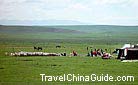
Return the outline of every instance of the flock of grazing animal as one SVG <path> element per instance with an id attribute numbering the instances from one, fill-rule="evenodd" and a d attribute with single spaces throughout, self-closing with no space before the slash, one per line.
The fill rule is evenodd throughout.
<path id="1" fill-rule="evenodd" d="M 22 51 L 20 52 L 16 52 L 9 54 L 12 56 L 62 56 L 58 53 L 52 53 L 40 52 L 26 52 Z"/>
<path id="2" fill-rule="evenodd" d="M 41 51 L 44 49 L 42 47 L 38 47 L 34 46 L 34 48 L 33 46 L 34 52 L 27 52 L 23 51 L 10 53 L 11 56 L 66 56 L 66 55 L 65 51 L 64 53 L 54 53 L 40 52 Z M 57 45 L 56 48 L 61 48 L 61 46 L 59 45 Z M 5 54 L 6 55 L 8 55 L 7 51 Z M 36 52 L 37 51 L 39 52 Z"/>
<path id="3" fill-rule="evenodd" d="M 43 48 L 42 47 L 38 47 L 34 46 L 33 49 L 34 47 L 34 51 L 39 51 L 37 52 L 28 52 L 22 51 L 18 52 L 10 53 L 11 56 L 65 56 L 65 54 L 56 53 L 52 53 L 40 52 L 38 52 L 43 50 Z M 56 48 L 57 48 L 57 47 L 56 46 Z"/>

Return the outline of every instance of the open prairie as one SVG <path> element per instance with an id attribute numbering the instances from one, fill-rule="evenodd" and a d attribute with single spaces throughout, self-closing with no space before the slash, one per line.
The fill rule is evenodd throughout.
<path id="1" fill-rule="evenodd" d="M 100 57 L 90 57 L 86 56 L 88 52 L 89 51 L 85 48 L 88 47 L 93 47 L 90 49 L 107 49 L 107 52 L 111 53 L 117 48 L 121 48 L 125 43 L 138 44 L 138 26 L 114 26 L 100 25 L 102 26 L 94 25 L 80 25 L 76 26 L 0 26 L 0 84 L 83 84 L 138 84 L 138 64 L 137 62 L 127 63 L 123 63 L 119 60 L 116 59 L 117 55 L 113 54 L 111 58 L 112 59 L 104 60 Z M 99 75 L 99 76 L 103 74 L 104 75 L 108 74 L 114 77 L 115 78 L 118 76 L 134 76 L 135 80 L 133 81 L 107 81 L 109 82 L 103 81 L 100 82 L 96 81 L 94 82 L 90 81 L 80 82 L 76 82 L 62 81 L 64 82 L 56 81 L 51 82 L 45 81 L 47 82 L 42 82 L 40 74 L 44 74 L 54 76 L 61 76 L 65 74 L 69 74 L 82 75 L 84 76 L 94 74 Z M 35 46 L 39 46 L 43 48 L 42 52 L 62 53 L 65 52 L 67 53 L 67 56 L 50 56 L 48 57 L 44 56 L 40 56 L 18 57 L 8 56 L 4 54 L 7 53 L 23 51 L 32 52 L 36 51 L 32 48 Z M 74 49 L 79 55 L 75 57 L 69 57 L 70 51 L 71 53 Z M 61 48 L 56 48 L 57 44 L 61 46 Z"/>

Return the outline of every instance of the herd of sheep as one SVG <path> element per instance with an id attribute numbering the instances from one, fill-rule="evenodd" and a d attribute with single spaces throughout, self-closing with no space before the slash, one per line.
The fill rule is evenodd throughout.
<path id="1" fill-rule="evenodd" d="M 18 52 L 10 53 L 10 56 L 61 56 L 61 54 L 59 53 L 52 53 L 40 52 L 26 52 L 20 51 L 22 52 Z"/>

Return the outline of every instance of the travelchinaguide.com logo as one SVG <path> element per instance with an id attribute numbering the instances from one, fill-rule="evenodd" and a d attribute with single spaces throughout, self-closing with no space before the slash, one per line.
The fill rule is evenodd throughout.
<path id="1" fill-rule="evenodd" d="M 105 74 L 97 75 L 96 74 L 86 75 L 84 76 L 79 74 L 75 75 L 76 74 L 66 74 L 58 76 L 51 76 L 44 74 L 40 74 L 40 77 L 42 82 L 47 81 L 66 81 L 70 82 L 79 81 L 87 81 L 85 82 L 90 81 L 95 82 L 96 81 L 100 81 L 98 82 L 103 81 L 128 81 L 133 82 L 134 80 L 134 76 L 120 76 L 114 77 L 108 74 L 103 75 Z"/>

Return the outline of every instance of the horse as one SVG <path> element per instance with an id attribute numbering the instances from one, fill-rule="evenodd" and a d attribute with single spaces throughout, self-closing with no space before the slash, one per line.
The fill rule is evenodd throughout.
<path id="1" fill-rule="evenodd" d="M 61 48 L 61 46 L 59 45 L 57 45 L 56 48 Z"/>
<path id="2" fill-rule="evenodd" d="M 37 50 L 42 50 L 42 47 L 38 47 Z"/>
<path id="3" fill-rule="evenodd" d="M 35 47 L 34 45 L 34 50 L 39 50 L 37 51 L 42 50 L 42 47 Z"/>
<path id="4" fill-rule="evenodd" d="M 37 47 L 34 46 L 34 50 L 37 50 Z"/>

